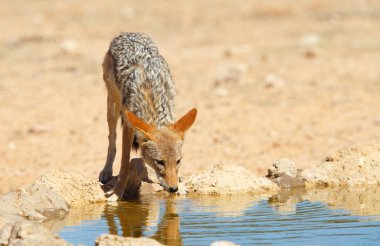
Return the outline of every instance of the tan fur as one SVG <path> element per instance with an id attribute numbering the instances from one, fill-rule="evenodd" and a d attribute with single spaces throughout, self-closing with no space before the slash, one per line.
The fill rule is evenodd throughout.
<path id="1" fill-rule="evenodd" d="M 182 157 L 181 150 L 186 132 L 194 122 L 197 114 L 196 108 L 191 110 L 176 122 L 174 122 L 174 89 L 169 70 L 165 61 L 159 54 L 157 48 L 147 35 L 134 33 L 123 33 L 113 39 L 103 62 L 103 76 L 107 90 L 107 118 L 109 130 L 109 143 L 106 163 L 98 178 L 101 182 L 106 183 L 112 176 L 112 167 L 116 153 L 116 128 L 118 119 L 121 114 L 124 120 L 123 127 L 122 160 L 117 183 L 107 195 L 121 199 L 127 184 L 128 174 L 130 167 L 130 154 L 134 140 L 140 146 L 142 159 L 155 170 L 160 183 L 167 191 L 174 192 L 178 190 L 178 171 Z"/>

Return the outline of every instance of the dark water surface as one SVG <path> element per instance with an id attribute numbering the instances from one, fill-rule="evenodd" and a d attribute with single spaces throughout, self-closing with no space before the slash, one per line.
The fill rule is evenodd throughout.
<path id="1" fill-rule="evenodd" d="M 164 244 L 173 245 L 208 245 L 215 240 L 229 240 L 241 245 L 276 244 L 287 245 L 380 245 L 380 187 L 370 187 L 361 189 L 330 189 L 296 192 L 284 191 L 270 198 L 255 197 L 251 195 L 181 197 L 144 197 L 137 201 L 92 205 L 80 210 L 74 210 L 63 220 L 51 222 L 48 226 L 56 230 L 61 237 L 74 244 L 94 245 L 95 238 L 101 234 L 106 233 L 137 237 L 141 236 L 154 238 Z"/>

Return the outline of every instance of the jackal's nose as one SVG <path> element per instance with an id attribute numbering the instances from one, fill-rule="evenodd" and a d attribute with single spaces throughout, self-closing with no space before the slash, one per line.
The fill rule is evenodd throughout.
<path id="1" fill-rule="evenodd" d="M 170 187 L 169 190 L 171 192 L 177 192 L 178 191 L 178 187 Z"/>

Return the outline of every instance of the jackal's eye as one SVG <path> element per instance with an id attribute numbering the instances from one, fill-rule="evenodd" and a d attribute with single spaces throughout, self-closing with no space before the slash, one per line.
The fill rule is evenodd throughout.
<path id="1" fill-rule="evenodd" d="M 181 161 L 181 159 L 177 160 L 176 164 L 179 165 Z"/>
<path id="2" fill-rule="evenodd" d="M 158 165 L 164 166 L 165 164 L 166 163 L 162 160 L 155 160 L 155 163 Z"/>

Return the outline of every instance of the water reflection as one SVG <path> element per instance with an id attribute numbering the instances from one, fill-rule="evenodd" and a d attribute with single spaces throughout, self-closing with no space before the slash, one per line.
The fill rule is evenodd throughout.
<path id="1" fill-rule="evenodd" d="M 239 194 L 230 195 L 226 195 L 208 196 L 206 195 L 192 196 L 189 198 L 195 203 L 195 207 L 199 210 L 210 211 L 216 213 L 216 216 L 225 217 L 233 217 L 244 216 L 246 210 L 250 207 L 254 206 L 259 201 L 264 199 L 268 199 L 268 197 L 259 195 L 247 194 L 243 195 Z"/>
<path id="2" fill-rule="evenodd" d="M 63 228 L 61 227 L 68 226 L 75 226 L 80 225 L 84 221 L 99 220 L 104 212 L 106 204 L 104 203 L 94 203 L 90 204 L 85 205 L 87 206 L 73 207 L 71 208 L 69 213 L 68 213 L 62 217 L 57 218 L 50 220 L 46 220 L 43 224 L 52 231 L 57 232 Z"/>
<path id="3" fill-rule="evenodd" d="M 182 239 L 180 231 L 180 218 L 176 211 L 174 203 L 167 199 L 166 202 L 165 212 L 159 224 L 158 225 L 158 229 L 154 235 L 152 237 L 159 241 L 165 245 L 182 245 Z"/>
<path id="4" fill-rule="evenodd" d="M 110 234 L 120 235 L 126 237 L 136 237 L 147 236 L 153 238 L 166 245 L 182 245 L 182 240 L 180 232 L 180 218 L 176 211 L 175 203 L 172 198 L 168 198 L 161 201 L 153 198 L 154 199 L 140 199 L 135 201 L 121 202 L 117 206 L 111 205 L 106 205 L 102 218 L 106 220 Z M 163 202 L 164 212 L 160 219 L 159 218 L 160 206 Z M 156 229 L 154 233 L 148 231 L 152 229 Z"/>
<path id="5" fill-rule="evenodd" d="M 297 209 L 297 204 L 303 201 L 302 195 L 305 190 L 301 188 L 297 189 L 293 189 L 291 190 L 285 189 L 286 190 L 281 190 L 278 194 L 274 195 L 268 199 L 268 204 L 271 205 L 278 214 L 295 214 Z"/>
<path id="6" fill-rule="evenodd" d="M 268 203 L 279 213 L 295 213 L 296 211 L 297 204 L 303 201 L 318 202 L 322 202 L 328 205 L 330 209 L 343 209 L 349 211 L 352 215 L 368 216 L 380 214 L 380 187 L 375 185 L 369 185 L 371 186 L 359 187 L 339 187 L 319 189 L 309 190 L 299 189 L 287 190 L 283 190 L 276 195 L 269 198 Z"/>
<path id="7" fill-rule="evenodd" d="M 302 195 L 302 199 L 312 201 L 320 201 L 325 203 L 332 209 L 344 209 L 349 211 L 353 214 L 363 216 L 380 215 L 380 186 L 370 185 L 371 186 L 359 187 L 340 187 L 325 189 L 321 189 L 311 190 L 306 193 Z"/>

